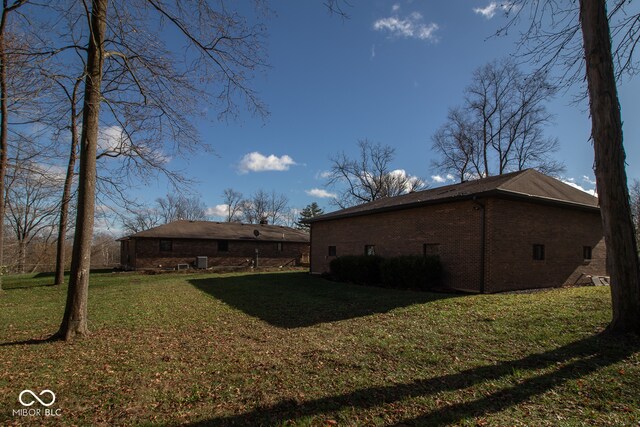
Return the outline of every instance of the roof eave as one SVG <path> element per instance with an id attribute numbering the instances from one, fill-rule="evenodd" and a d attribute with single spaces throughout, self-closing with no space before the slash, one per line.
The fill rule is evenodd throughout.
<path id="1" fill-rule="evenodd" d="M 494 189 L 486 191 L 433 200 L 429 200 L 397 205 L 387 206 L 369 210 L 353 212 L 335 215 L 328 214 L 323 216 L 309 219 L 304 221 L 310 224 L 319 222 L 368 215 L 393 211 L 410 209 L 424 206 L 442 204 L 492 196 L 497 197 L 502 196 L 508 198 L 541 203 L 597 212 L 601 211 L 599 206 L 590 205 L 574 202 L 538 196 L 498 189 Z"/>

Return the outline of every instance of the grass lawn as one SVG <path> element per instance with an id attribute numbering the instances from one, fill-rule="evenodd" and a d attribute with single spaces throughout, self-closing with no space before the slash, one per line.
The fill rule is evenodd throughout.
<path id="1" fill-rule="evenodd" d="M 91 338 L 70 343 L 37 341 L 56 331 L 62 315 L 66 289 L 49 286 L 52 276 L 5 276 L 5 290 L 0 296 L 0 425 L 354 425 L 467 425 L 478 426 L 637 425 L 640 421 L 640 338 L 611 338 L 599 336 L 610 318 L 609 288 L 597 287 L 562 289 L 527 294 L 453 295 L 389 290 L 334 283 L 299 272 L 231 275 L 143 275 L 100 273 L 92 275 L 89 300 Z M 54 391 L 59 417 L 14 416 L 13 410 L 22 408 L 17 397 L 23 389 Z"/>

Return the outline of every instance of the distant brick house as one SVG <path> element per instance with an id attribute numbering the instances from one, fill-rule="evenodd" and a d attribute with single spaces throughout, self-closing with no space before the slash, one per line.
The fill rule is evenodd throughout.
<path id="1" fill-rule="evenodd" d="M 127 269 L 155 269 L 206 268 L 219 266 L 238 267 L 255 265 L 257 257 L 259 267 L 278 266 L 292 266 L 308 263 L 309 253 L 309 236 L 305 232 L 287 227 L 273 225 L 179 220 L 121 238 L 121 267 Z"/>
<path id="2" fill-rule="evenodd" d="M 606 275 L 606 253 L 597 198 L 534 170 L 517 172 L 378 200 L 311 219 L 311 272 L 316 274 L 328 271 L 330 262 L 335 256 L 369 254 L 392 256 L 414 254 L 439 255 L 445 271 L 444 285 L 453 289 L 485 293 L 541 287 L 552 287 L 574 283 L 585 275 Z"/>

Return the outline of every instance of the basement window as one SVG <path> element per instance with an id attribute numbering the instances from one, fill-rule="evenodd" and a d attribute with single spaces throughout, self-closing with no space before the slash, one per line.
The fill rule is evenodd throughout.
<path id="1" fill-rule="evenodd" d="M 328 246 L 328 256 L 336 256 L 337 252 L 336 246 Z"/>
<path id="2" fill-rule="evenodd" d="M 172 251 L 172 240 L 160 240 L 159 244 L 159 248 L 161 252 L 168 252 Z"/>
<path id="3" fill-rule="evenodd" d="M 218 252 L 228 252 L 229 248 L 228 244 L 228 240 L 218 240 L 217 243 Z"/>
<path id="4" fill-rule="evenodd" d="M 376 254 L 375 251 L 375 245 L 365 245 L 365 247 L 364 254 L 368 256 L 372 256 Z"/>
<path id="5" fill-rule="evenodd" d="M 583 246 L 583 257 L 585 261 L 588 261 L 592 259 L 592 247 L 590 246 Z"/>
<path id="6" fill-rule="evenodd" d="M 533 260 L 544 260 L 545 258 L 545 246 L 541 244 L 534 244 L 533 247 Z"/>

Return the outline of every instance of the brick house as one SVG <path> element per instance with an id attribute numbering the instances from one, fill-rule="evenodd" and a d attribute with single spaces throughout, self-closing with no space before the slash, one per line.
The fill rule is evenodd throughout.
<path id="1" fill-rule="evenodd" d="M 222 223 L 220 222 L 179 220 L 121 238 L 121 267 L 125 269 L 153 269 L 204 268 L 219 266 L 235 267 L 255 265 L 257 255 L 259 267 L 288 266 L 308 263 L 309 255 L 309 235 L 305 232 L 287 227 L 263 224 Z"/>
<path id="2" fill-rule="evenodd" d="M 419 254 L 439 255 L 445 272 L 444 285 L 450 289 L 486 293 L 572 284 L 588 275 L 606 275 L 606 253 L 597 198 L 532 169 L 377 200 L 331 213 L 311 219 L 311 272 L 317 274 L 328 271 L 330 262 L 335 256 L 369 254 L 388 256 Z"/>

